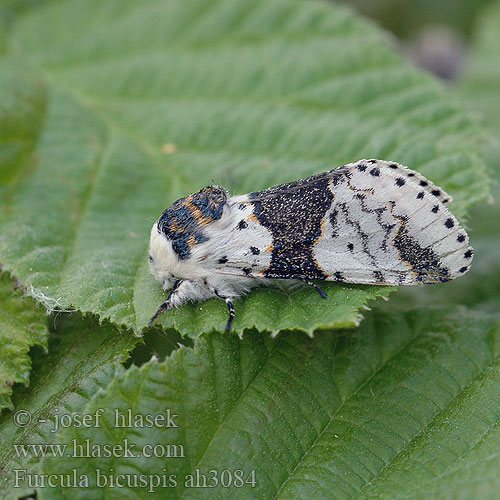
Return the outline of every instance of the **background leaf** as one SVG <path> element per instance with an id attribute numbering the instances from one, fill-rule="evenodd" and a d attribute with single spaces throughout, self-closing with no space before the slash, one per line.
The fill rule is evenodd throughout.
<path id="1" fill-rule="evenodd" d="M 14 282 L 4 273 L 0 278 L 0 411 L 6 407 L 12 407 L 10 397 L 14 383 L 28 384 L 31 370 L 31 361 L 28 350 L 35 345 L 40 345 L 46 348 L 48 333 L 44 311 L 39 307 L 37 308 L 35 302 L 30 298 L 22 298 L 22 290 L 14 291 Z"/>
<path id="2" fill-rule="evenodd" d="M 258 334 L 246 334 L 241 342 L 235 335 L 212 334 L 198 338 L 195 349 L 181 348 L 163 363 L 155 361 L 117 373 L 111 383 L 84 408 L 90 415 L 98 408 L 107 408 L 101 429 L 64 429 L 55 437 L 62 442 L 116 444 L 128 438 L 139 453 L 145 445 L 183 445 L 185 458 L 177 451 L 177 458 L 133 458 L 45 459 L 42 464 L 43 473 L 66 474 L 75 467 L 78 474 L 89 474 L 90 489 L 40 489 L 40 498 L 114 498 L 114 491 L 95 487 L 95 471 L 140 474 L 176 474 L 179 484 L 176 488 L 155 489 L 154 495 L 169 498 L 398 498 L 411 491 L 416 498 L 455 498 L 455 492 L 473 499 L 478 491 L 486 498 L 499 488 L 499 479 L 490 475 L 488 485 L 479 485 L 473 471 L 492 470 L 500 466 L 498 421 L 500 417 L 500 372 L 498 368 L 500 348 L 500 320 L 460 308 L 413 311 L 405 314 L 372 312 L 358 329 L 324 332 L 311 339 L 292 332 L 274 339 Z M 257 486 L 236 488 L 183 488 L 183 478 L 197 469 L 207 474 L 210 469 L 244 469 L 246 475 L 255 468 Z M 128 428 L 114 426 L 114 410 L 142 415 L 164 414 L 169 408 L 178 428 Z M 148 498 L 147 488 L 122 488 L 122 498 Z"/>
<path id="3" fill-rule="evenodd" d="M 487 195 L 487 174 L 479 154 L 481 133 L 459 103 L 432 78 L 414 69 L 393 52 L 378 29 L 341 7 L 320 2 L 219 0 L 155 1 L 142 4 L 129 0 L 110 2 L 79 0 L 45 5 L 11 23 L 3 62 L 18 83 L 6 89 L 4 114 L 15 121 L 19 107 L 38 118 L 20 121 L 18 136 L 29 137 L 32 154 L 8 153 L 8 191 L 3 193 L 0 217 L 0 260 L 50 308 L 71 306 L 140 330 L 164 298 L 147 269 L 147 240 L 151 225 L 168 203 L 215 180 L 237 194 L 307 175 L 364 157 L 391 158 L 419 170 L 454 195 L 453 211 L 461 218 L 469 206 Z M 359 321 L 358 307 L 388 289 L 333 285 L 328 287 L 329 303 L 317 305 L 316 291 L 304 289 L 296 293 L 262 290 L 237 303 L 236 332 L 252 327 L 274 331 L 289 327 L 309 331 L 319 327 L 352 325 Z M 224 326 L 227 312 L 221 300 L 186 306 L 161 318 L 162 324 L 191 335 Z M 272 304 L 278 304 L 280 313 L 272 317 L 262 311 L 275 311 Z M 8 138 L 0 136 L 0 143 L 8 143 Z"/>
<path id="4" fill-rule="evenodd" d="M 500 112 L 500 67 L 497 55 L 500 48 L 500 2 L 495 2 L 486 8 L 479 18 L 471 49 L 466 60 L 463 74 L 457 85 L 468 101 L 469 105 L 484 122 L 490 136 L 482 148 L 482 153 L 493 175 L 492 190 L 492 200 L 473 208 L 469 222 L 471 242 L 475 250 L 474 264 L 465 279 L 448 283 L 446 287 L 428 287 L 424 289 L 405 289 L 395 298 L 394 307 L 411 307 L 417 304 L 421 306 L 433 304 L 455 304 L 460 303 L 493 313 L 499 311 L 500 297 L 500 203 L 500 162 L 500 123 L 498 119 Z"/>
<path id="5" fill-rule="evenodd" d="M 29 450 L 26 457 L 16 451 L 15 446 L 57 443 L 54 431 L 55 416 L 78 413 L 93 395 L 110 381 L 115 373 L 122 368 L 120 364 L 128 358 L 128 353 L 139 339 L 108 325 L 99 327 L 95 319 L 82 320 L 79 313 L 52 318 L 52 331 L 49 339 L 48 354 L 40 349 L 33 352 L 33 370 L 29 387 L 18 387 L 13 396 L 14 407 L 12 411 L 5 411 L 0 417 L 0 467 L 1 471 L 0 484 L 0 499 L 17 498 L 32 493 L 33 489 L 24 484 L 19 488 L 12 488 L 15 475 L 14 469 L 25 469 L 29 475 L 39 473 L 40 458 Z M 15 425 L 14 414 L 21 409 L 30 413 L 31 421 L 24 427 Z"/>
<path id="6" fill-rule="evenodd" d="M 361 13 L 373 19 L 382 26 L 403 39 L 415 34 L 420 28 L 436 25 L 450 25 L 464 36 L 469 36 L 474 27 L 474 21 L 478 13 L 484 5 L 491 3 L 491 0 L 444 0 L 437 2 L 430 0 L 379 0 L 375 2 L 370 0 L 339 0 L 343 3 L 348 3 Z"/>

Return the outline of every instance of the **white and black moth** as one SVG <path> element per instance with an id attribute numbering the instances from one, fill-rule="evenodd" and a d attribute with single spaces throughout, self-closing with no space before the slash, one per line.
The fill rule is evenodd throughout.
<path id="1" fill-rule="evenodd" d="M 469 269 L 473 254 L 467 233 L 444 205 L 452 198 L 420 174 L 397 163 L 372 159 L 359 161 L 303 179 L 243 195 L 231 196 L 221 186 L 210 186 L 176 201 L 163 212 L 151 230 L 149 263 L 152 274 L 170 293 L 150 321 L 150 326 L 163 310 L 178 306 L 187 301 L 203 301 L 215 296 L 225 300 L 230 314 L 225 329 L 230 328 L 234 315 L 233 300 L 267 279 L 300 280 L 315 288 L 323 298 L 327 295 L 311 280 L 320 280 L 381 285 L 411 285 L 444 282 L 462 275 Z"/>

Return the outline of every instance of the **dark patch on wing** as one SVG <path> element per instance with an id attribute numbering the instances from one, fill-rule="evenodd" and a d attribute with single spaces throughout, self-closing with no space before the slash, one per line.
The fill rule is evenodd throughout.
<path id="1" fill-rule="evenodd" d="M 393 215 L 402 222 L 393 240 L 393 245 L 398 251 L 401 259 L 411 267 L 411 271 L 415 272 L 417 276 L 417 281 L 423 282 L 448 281 L 450 273 L 449 269 L 440 266 L 439 257 L 430 247 L 422 247 L 409 233 L 406 226 L 409 217 Z"/>
<path id="2" fill-rule="evenodd" d="M 328 277 L 318 265 L 313 256 L 313 246 L 321 235 L 322 229 L 321 224 L 326 213 L 330 208 L 333 201 L 333 195 L 329 188 L 329 181 L 338 182 L 345 172 L 341 168 L 332 171 L 319 174 L 309 178 L 270 188 L 250 194 L 249 198 L 254 208 L 253 213 L 259 222 L 271 232 L 273 237 L 273 247 L 270 265 L 263 274 L 267 277 L 283 278 L 305 277 L 319 279 L 324 279 Z"/>
<path id="3" fill-rule="evenodd" d="M 256 248 L 258 247 L 251 246 L 249 249 L 253 255 L 259 255 L 260 253 L 260 249 Z"/>
<path id="4" fill-rule="evenodd" d="M 220 258 L 219 257 L 218 263 L 220 264 L 224 264 L 228 262 L 228 257 L 225 255 Z"/>
<path id="5" fill-rule="evenodd" d="M 172 243 L 173 250 L 177 253 L 179 259 L 185 259 L 189 257 L 192 247 L 209 239 L 203 230 L 203 226 L 221 218 L 223 213 L 224 207 L 227 202 L 227 192 L 219 186 L 209 186 L 195 193 L 180 199 L 163 211 L 158 221 L 158 232 L 163 233 Z"/>
<path id="6" fill-rule="evenodd" d="M 329 218 L 332 229 L 331 237 L 334 238 L 338 237 L 339 232 L 338 217 L 338 211 L 335 207 L 330 214 Z"/>

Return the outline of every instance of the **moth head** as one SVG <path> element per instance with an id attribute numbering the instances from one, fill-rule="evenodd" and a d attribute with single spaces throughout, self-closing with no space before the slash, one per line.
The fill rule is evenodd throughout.
<path id="1" fill-rule="evenodd" d="M 150 271 L 155 278 L 162 286 L 165 290 L 172 287 L 176 278 L 172 272 L 175 269 L 178 262 L 178 258 L 172 248 L 171 242 L 168 241 L 166 237 L 159 232 L 157 223 L 155 223 L 152 228 L 150 236 L 150 245 L 148 258 Z"/>
<path id="2" fill-rule="evenodd" d="M 206 242 L 210 239 L 209 225 L 222 218 L 224 209 L 227 205 L 228 193 L 220 186 L 209 186 L 197 192 L 180 199 L 164 210 L 152 229 L 150 240 L 150 269 L 155 278 L 162 283 L 165 288 L 177 278 L 183 278 L 183 268 L 189 267 L 182 265 L 188 262 L 192 255 L 192 251 L 196 245 Z"/>

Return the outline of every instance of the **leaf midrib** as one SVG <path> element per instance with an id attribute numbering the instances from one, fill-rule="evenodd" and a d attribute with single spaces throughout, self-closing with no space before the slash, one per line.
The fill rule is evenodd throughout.
<path id="1" fill-rule="evenodd" d="M 362 486 L 353 500 L 363 498 L 362 493 L 368 486 L 372 486 L 379 481 L 383 472 L 390 467 L 406 452 L 408 447 L 424 434 L 439 416 L 447 412 L 454 403 L 463 396 L 463 393 L 467 391 L 469 387 L 482 378 L 487 370 L 496 365 L 500 367 L 500 358 L 496 357 L 486 364 L 475 374 L 461 390 L 437 413 L 433 417 L 422 429 L 409 440 L 407 444 L 378 471 L 377 476 L 371 481 Z M 498 420 L 482 434 L 476 441 L 473 446 L 468 449 L 458 457 L 457 457 L 453 463 L 448 465 L 438 476 L 433 477 L 427 481 L 418 483 L 415 487 L 423 491 L 422 486 L 428 485 L 447 475 L 450 471 L 453 468 L 476 448 L 490 432 L 500 425 L 500 420 Z M 404 499 L 413 498 L 415 494 L 398 495 L 398 498 Z"/>
<path id="2" fill-rule="evenodd" d="M 285 336 L 281 336 L 274 344 L 266 359 L 255 373 L 251 379 L 249 379 L 246 386 L 219 423 L 213 434 L 195 465 L 191 470 L 195 470 L 199 467 L 211 445 L 230 414 L 234 411 L 234 409 L 250 389 L 255 379 L 260 375 L 262 371 L 276 351 L 282 342 Z M 185 492 L 190 490 L 186 487 L 182 492 L 181 496 L 177 496 L 180 499 L 184 498 Z M 184 393 L 184 382 L 182 385 Z M 183 350 L 187 348 L 180 348 Z M 211 365 L 214 367 L 215 370 L 215 365 Z M 184 370 L 184 363 L 183 368 Z M 241 374 L 241 367 L 240 372 Z"/>
<path id="3" fill-rule="evenodd" d="M 381 362 L 380 366 L 375 369 L 372 374 L 368 377 L 347 397 L 346 397 L 333 413 L 327 422 L 320 431 L 315 439 L 311 444 L 307 451 L 304 453 L 288 476 L 282 483 L 277 492 L 273 495 L 272 500 L 276 500 L 283 489 L 293 476 L 308 455 L 331 424 L 337 415 L 353 397 L 373 379 L 383 368 L 411 346 L 412 343 L 420 337 L 418 335 L 413 337 L 405 344 L 388 358 Z"/>

